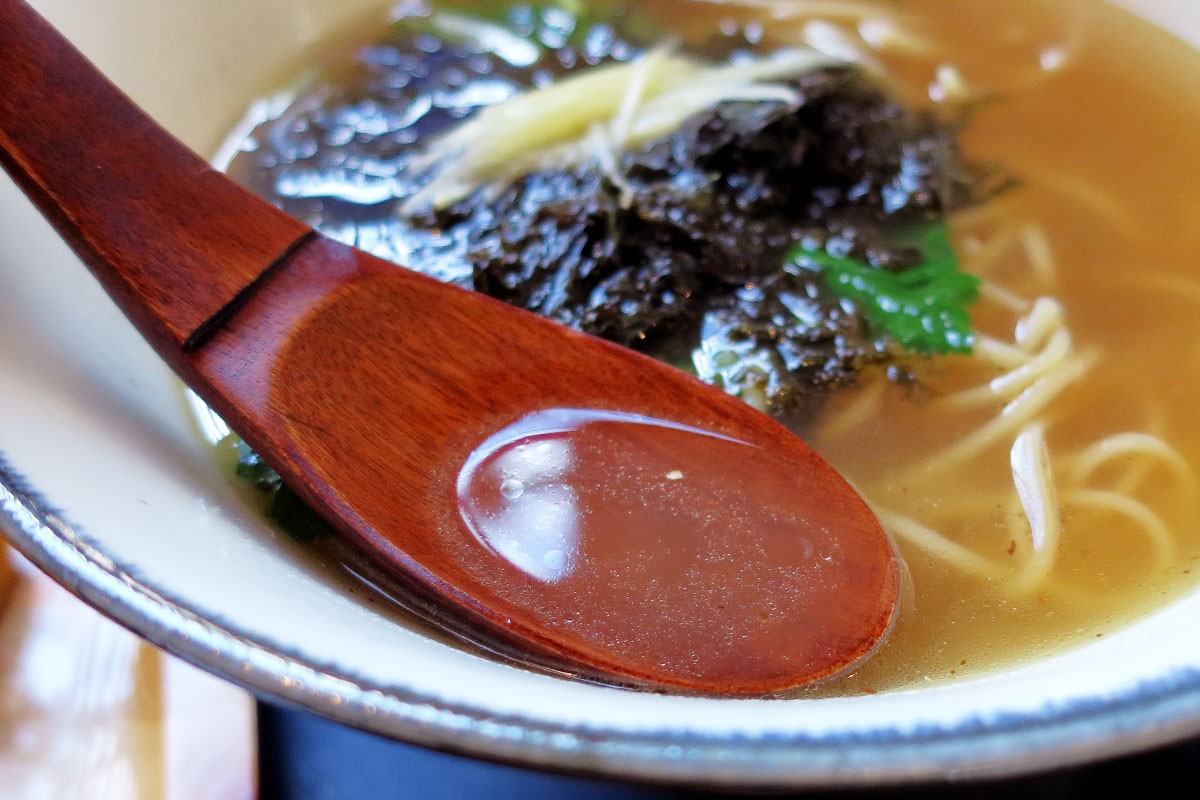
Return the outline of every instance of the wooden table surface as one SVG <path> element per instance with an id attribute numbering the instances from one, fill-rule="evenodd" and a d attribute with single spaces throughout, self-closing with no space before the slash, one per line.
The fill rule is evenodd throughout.
<path id="1" fill-rule="evenodd" d="M 85 605 L 0 543 L 0 800 L 250 800 L 258 796 L 255 704 L 247 693 L 159 651 Z"/>

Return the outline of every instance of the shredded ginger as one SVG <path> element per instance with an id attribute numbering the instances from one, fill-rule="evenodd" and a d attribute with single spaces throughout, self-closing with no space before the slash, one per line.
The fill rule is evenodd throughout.
<path id="1" fill-rule="evenodd" d="M 791 48 L 765 58 L 715 66 L 673 52 L 673 45 L 664 45 L 648 51 L 632 61 L 594 67 L 542 88 L 532 89 L 488 107 L 433 141 L 414 161 L 413 167 L 435 171 L 433 179 L 402 206 L 406 214 L 428 207 L 443 208 L 485 186 L 505 183 L 537 169 L 564 168 L 592 161 L 611 174 L 621 150 L 670 134 L 692 115 L 726 101 L 774 101 L 799 106 L 803 100 L 792 87 L 780 81 L 842 62 L 810 48 Z M 624 185 L 619 175 L 612 175 L 615 184 Z"/>

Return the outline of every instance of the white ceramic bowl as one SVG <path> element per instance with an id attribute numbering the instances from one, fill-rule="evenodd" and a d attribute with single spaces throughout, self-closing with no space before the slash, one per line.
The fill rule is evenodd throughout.
<path id="1" fill-rule="evenodd" d="M 267 529 L 212 465 L 174 379 L 128 325 L 55 235 L 6 179 L 0 178 L 0 523 L 19 550 L 89 603 L 168 650 L 258 693 L 399 740 L 524 764 L 628 778 L 758 787 L 862 786 L 932 778 L 1015 774 L 1130 752 L 1200 733 L 1200 591 L 1120 633 L 1075 651 L 997 676 L 869 697 L 796 701 L 716 700 L 631 693 L 543 676 L 486 660 L 399 624 L 366 597 L 298 555 L 291 542 Z M 211 153 L 246 105 L 330 29 L 378 5 L 377 0 L 205 0 L 201 2 L 40 0 L 36 5 L 155 117 L 201 152 Z M 1187 0 L 1129 0 L 1128 5 L 1192 42 L 1200 42 L 1200 7 Z"/>

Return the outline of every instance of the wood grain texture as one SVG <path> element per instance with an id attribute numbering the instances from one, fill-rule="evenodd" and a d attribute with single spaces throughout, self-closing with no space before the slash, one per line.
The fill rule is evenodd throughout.
<path id="1" fill-rule="evenodd" d="M 407 270 L 325 238 L 311 235 L 259 282 L 261 271 L 308 230 L 215 174 L 131 106 L 22 3 L 0 0 L 0 68 L 23 85 L 0 103 L 0 149 L 9 168 L 170 365 L 313 506 L 427 603 L 450 611 L 462 625 L 533 659 L 606 681 L 703 693 L 752 695 L 786 689 L 836 674 L 872 652 L 890 628 L 900 592 L 896 554 L 872 513 L 840 476 L 781 425 L 722 392 L 638 354 Z M 662 666 L 674 658 L 634 660 L 561 624 L 571 601 L 509 566 L 473 536 L 456 510 L 455 479 L 467 456 L 486 437 L 531 412 L 556 408 L 601 409 L 643 415 L 737 439 L 763 452 L 763 470 L 775 471 L 792 510 L 823 536 L 842 593 L 804 606 L 783 635 L 688 641 L 686 666 Z M 616 626 L 615 641 L 644 634 L 622 604 L 607 605 L 607 588 L 635 594 L 650 587 L 653 577 L 640 585 L 604 587 L 576 599 Z M 59 115 L 85 120 L 69 145 L 45 144 L 54 129 L 37 106 L 44 101 Z M 185 350 L 181 344 L 239 294 L 244 299 L 199 350 Z M 745 531 L 744 571 L 775 568 L 771 547 Z M 740 604 L 804 598 L 759 598 L 772 588 L 735 582 L 718 588 Z M 700 631 L 726 612 L 698 595 L 690 612 Z M 80 182 L 75 166 L 83 160 L 100 176 Z M 146 175 L 132 167 L 154 164 Z"/>

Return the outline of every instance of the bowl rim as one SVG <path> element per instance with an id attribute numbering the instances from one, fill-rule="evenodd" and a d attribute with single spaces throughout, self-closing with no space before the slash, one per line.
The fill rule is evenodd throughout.
<path id="1" fill-rule="evenodd" d="M 579 729 L 520 715 L 501 716 L 343 674 L 300 657 L 276 643 L 251 639 L 224 623 L 202 618 L 151 588 L 90 544 L 86 532 L 57 512 L 51 502 L 26 482 L 0 451 L 0 528 L 19 552 L 80 599 L 157 646 L 268 701 L 306 710 L 346 725 L 409 744 L 522 767 L 607 779 L 667 785 L 749 790 L 881 787 L 949 779 L 964 780 L 1019 777 L 1047 770 L 1084 765 L 1177 742 L 1200 733 L 1200 671 L 1188 669 L 1146 680 L 1115 694 L 990 719 L 968 718 L 946 726 L 931 725 L 911 730 L 881 729 L 821 736 L 808 733 L 729 737 L 677 731 L 634 732 L 600 728 Z"/>

